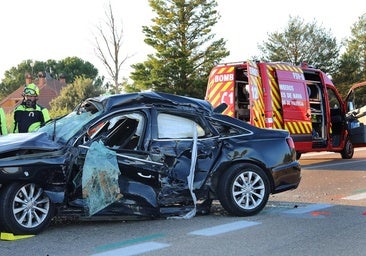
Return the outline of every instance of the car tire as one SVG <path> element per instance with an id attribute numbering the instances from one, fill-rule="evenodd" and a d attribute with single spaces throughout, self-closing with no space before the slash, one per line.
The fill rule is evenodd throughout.
<path id="1" fill-rule="evenodd" d="M 229 214 L 237 216 L 249 216 L 254 215 L 261 211 L 265 206 L 268 200 L 270 192 L 270 187 L 268 178 L 266 174 L 262 169 L 255 165 L 247 163 L 243 164 L 238 164 L 231 167 L 221 176 L 218 188 L 218 198 L 222 206 Z"/>
<path id="2" fill-rule="evenodd" d="M 354 148 L 352 143 L 349 138 L 347 138 L 345 144 L 345 145 L 341 153 L 342 160 L 343 159 L 351 159 L 353 156 L 354 152 Z"/>
<path id="3" fill-rule="evenodd" d="M 28 183 L 24 184 L 18 183 L 14 183 L 2 189 L 0 197 L 0 221 L 3 225 L 5 231 L 20 235 L 37 234 L 45 229 L 49 224 L 52 219 L 54 212 L 54 206 L 47 195 L 42 188 L 33 183 Z"/>

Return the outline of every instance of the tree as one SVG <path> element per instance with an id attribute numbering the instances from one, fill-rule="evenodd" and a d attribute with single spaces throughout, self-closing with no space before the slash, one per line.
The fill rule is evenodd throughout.
<path id="1" fill-rule="evenodd" d="M 27 60 L 20 63 L 17 67 L 13 67 L 9 70 L 6 70 L 4 74 L 4 78 L 1 83 L 0 86 L 0 100 L 7 96 L 9 94 L 14 91 L 22 85 L 25 81 L 25 73 L 30 71 L 33 69 L 32 65 L 34 64 L 31 60 Z"/>
<path id="2" fill-rule="evenodd" d="M 62 74 L 66 74 L 66 83 L 72 83 L 76 77 L 83 76 L 87 78 L 94 79 L 97 77 L 98 71 L 91 63 L 83 60 L 77 57 L 68 57 L 64 59 L 59 61 L 52 60 L 48 60 L 45 62 L 41 61 L 37 61 L 27 60 L 20 63 L 17 67 L 13 67 L 9 70 L 5 71 L 4 79 L 2 81 L 0 85 L 0 99 L 8 95 L 17 89 L 24 84 L 25 80 L 25 73 L 30 73 L 34 75 L 41 71 L 45 71 L 54 78 L 56 79 Z"/>
<path id="3" fill-rule="evenodd" d="M 258 47 L 262 54 L 262 58 L 267 61 L 281 61 L 291 63 L 295 65 L 299 65 L 303 62 L 306 62 L 326 72 L 332 73 L 336 70 L 337 59 L 339 55 L 339 47 L 335 37 L 331 35 L 330 31 L 318 26 L 316 21 L 309 23 L 305 23 L 304 20 L 299 17 L 291 17 L 290 15 L 288 25 L 283 32 L 276 32 L 269 34 L 268 40 Z"/>
<path id="4" fill-rule="evenodd" d="M 88 98 L 98 96 L 104 93 L 100 86 L 96 85 L 95 84 L 92 79 L 83 77 L 77 77 L 72 84 L 70 84 L 63 88 L 60 93 L 60 96 L 54 99 L 50 103 L 51 107 L 50 114 L 52 116 L 60 116 L 66 114 L 70 112 L 82 101 Z"/>
<path id="5" fill-rule="evenodd" d="M 69 83 L 73 83 L 75 79 L 82 76 L 82 77 L 92 79 L 92 80 L 97 78 L 98 72 L 94 65 L 87 61 L 85 61 L 77 57 L 68 57 L 55 63 L 54 69 L 58 71 L 57 75 L 64 74 L 66 75 L 66 82 Z M 51 66 L 50 63 L 49 66 Z M 56 74 L 55 77 L 57 77 Z"/>
<path id="6" fill-rule="evenodd" d="M 333 80 L 340 88 L 343 95 L 346 94 L 351 84 L 352 84 L 366 80 L 366 13 L 359 17 L 357 22 L 354 23 L 351 29 L 351 36 L 344 43 L 346 50 L 340 57 L 338 72 L 333 75 Z"/>
<path id="7" fill-rule="evenodd" d="M 112 86 L 113 93 L 119 93 L 121 89 L 120 87 L 119 79 L 121 67 L 130 56 L 127 55 L 121 59 L 121 50 L 123 33 L 122 24 L 120 29 L 116 23 L 110 2 L 109 7 L 105 14 L 107 18 L 105 23 L 106 31 L 102 25 L 97 26 L 98 33 L 101 38 L 100 41 L 96 35 L 95 40 L 96 45 L 95 50 L 97 56 L 101 61 L 105 67 L 109 75 L 112 79 L 114 83 Z"/>
<path id="8" fill-rule="evenodd" d="M 212 32 L 212 28 L 217 22 L 220 16 L 216 10 L 217 4 L 216 0 L 172 0 L 168 1 L 158 0 L 149 0 L 149 4 L 157 16 L 151 20 L 155 23 L 151 27 L 143 26 L 143 32 L 146 36 L 145 43 L 157 50 L 155 54 L 150 54 L 145 62 L 132 65 L 134 70 L 131 74 L 131 78 L 134 82 L 129 89 L 134 90 L 142 90 L 151 89 L 159 91 L 191 96 L 200 98 L 204 98 L 208 75 L 213 65 L 230 54 L 225 48 L 226 42 L 222 39 L 214 40 L 214 35 Z"/>

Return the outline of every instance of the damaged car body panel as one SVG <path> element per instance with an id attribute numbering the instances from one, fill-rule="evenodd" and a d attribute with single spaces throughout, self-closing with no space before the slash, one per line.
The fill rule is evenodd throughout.
<path id="1" fill-rule="evenodd" d="M 34 133 L 30 134 L 22 133 L 12 133 L 8 135 L 10 136 L 2 137 L 1 144 L 1 148 L 0 150 L 2 154 L 8 152 L 20 150 L 29 150 L 50 151 L 57 150 L 61 148 L 59 144 L 55 143 L 54 141 L 50 141 L 46 133 Z"/>
<path id="2" fill-rule="evenodd" d="M 43 231 L 54 216 L 75 216 L 86 219 L 103 218 L 168 218 L 190 218 L 199 213 L 208 213 L 213 200 L 219 200 L 226 211 L 233 215 L 248 216 L 261 212 L 268 200 L 269 194 L 297 188 L 301 178 L 300 168 L 289 132 L 256 128 L 239 120 L 217 113 L 208 102 L 203 100 L 157 92 L 144 92 L 100 97 L 85 100 L 71 113 L 49 123 L 34 133 L 0 137 L 0 220 L 4 230 L 18 234 L 33 234 Z M 24 211 L 24 206 L 31 207 L 31 215 Z M 33 198 L 30 206 L 26 198 Z"/>

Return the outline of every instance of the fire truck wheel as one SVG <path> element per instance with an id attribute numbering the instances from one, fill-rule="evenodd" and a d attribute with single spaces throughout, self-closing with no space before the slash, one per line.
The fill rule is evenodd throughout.
<path id="1" fill-rule="evenodd" d="M 354 152 L 354 148 L 349 138 L 347 138 L 344 149 L 342 150 L 341 155 L 343 159 L 351 159 L 353 156 Z"/>
<path id="2" fill-rule="evenodd" d="M 262 169 L 255 165 L 246 163 L 238 164 L 232 166 L 226 171 L 224 173 L 220 179 L 218 187 L 218 198 L 222 206 L 229 214 L 237 216 L 250 216 L 256 214 L 262 210 L 266 204 L 268 200 L 270 192 L 270 184 L 267 175 Z"/>

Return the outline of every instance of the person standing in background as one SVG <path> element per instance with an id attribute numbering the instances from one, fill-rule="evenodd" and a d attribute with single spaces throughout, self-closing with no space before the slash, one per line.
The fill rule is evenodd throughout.
<path id="1" fill-rule="evenodd" d="M 37 105 L 37 101 L 39 96 L 39 88 L 33 83 L 29 83 L 31 84 L 26 85 L 22 93 L 23 99 L 22 103 L 14 110 L 14 122 L 12 132 L 17 133 L 23 133 L 36 131 L 40 127 L 50 120 L 48 109 L 38 104 Z"/>
<path id="2" fill-rule="evenodd" d="M 0 135 L 6 135 L 7 133 L 6 118 L 4 110 L 0 107 Z"/>
<path id="3" fill-rule="evenodd" d="M 25 87 L 30 84 L 33 83 L 33 78 L 32 74 L 31 74 L 28 72 L 26 72 L 25 75 L 25 83 L 24 87 Z"/>

